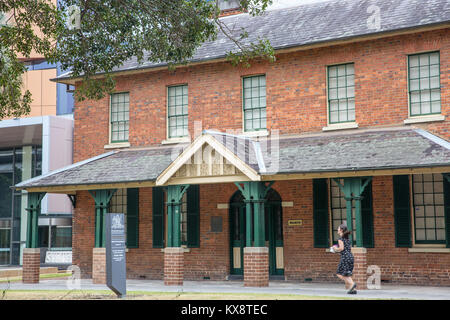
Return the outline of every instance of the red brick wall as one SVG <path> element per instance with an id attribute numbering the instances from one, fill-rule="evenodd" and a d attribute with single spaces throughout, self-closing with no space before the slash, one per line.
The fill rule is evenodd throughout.
<path id="1" fill-rule="evenodd" d="M 450 253 L 409 253 L 407 248 L 396 248 L 391 176 L 373 177 L 373 203 L 375 248 L 367 248 L 367 265 L 377 265 L 381 268 L 382 280 L 389 280 L 396 283 L 415 284 L 450 285 Z M 285 202 L 293 202 L 293 207 L 283 207 L 284 262 L 286 280 L 307 281 L 305 280 L 341 282 L 335 275 L 340 255 L 326 252 L 324 248 L 314 248 L 313 238 L 312 187 L 312 180 L 277 181 L 273 187 L 278 191 Z M 200 190 L 200 248 L 190 248 L 190 252 L 184 252 L 184 280 L 201 280 L 207 277 L 212 280 L 224 280 L 229 273 L 230 268 L 229 227 L 229 209 L 217 209 L 217 203 L 228 203 L 233 194 L 238 189 L 232 184 L 201 185 Z M 144 279 L 163 279 L 164 255 L 160 248 L 152 248 L 152 195 L 151 188 L 144 188 L 140 190 L 139 241 L 139 249 L 129 249 L 127 255 L 127 274 L 129 278 Z M 94 204 L 91 196 L 85 192 L 79 192 L 73 227 L 73 263 L 81 267 L 83 277 L 92 277 L 92 249 L 94 245 Z M 223 221 L 223 231 L 215 233 L 210 230 L 211 216 L 221 216 Z M 303 219 L 302 226 L 288 226 L 288 220 Z"/>
<path id="2" fill-rule="evenodd" d="M 242 130 L 241 76 L 266 73 L 267 87 L 267 125 L 270 130 L 279 129 L 281 134 L 298 134 L 308 132 L 319 132 L 327 123 L 326 65 L 355 62 L 356 110 L 356 120 L 360 128 L 385 125 L 402 125 L 408 114 L 407 67 L 407 54 L 440 49 L 442 98 L 442 114 L 447 116 L 446 121 L 421 126 L 449 140 L 450 93 L 450 29 L 434 31 L 394 37 L 351 44 L 279 54 L 275 63 L 255 62 L 251 68 L 232 67 L 228 62 L 202 65 L 179 69 L 173 72 L 161 71 L 118 77 L 117 82 L 117 91 L 130 91 L 130 142 L 132 146 L 156 145 L 166 138 L 166 89 L 168 85 L 188 84 L 189 96 L 189 132 L 194 135 L 194 121 L 201 121 L 203 129 L 232 130 Z M 74 162 L 105 152 L 104 145 L 108 144 L 109 134 L 109 96 L 99 101 L 75 102 Z"/>

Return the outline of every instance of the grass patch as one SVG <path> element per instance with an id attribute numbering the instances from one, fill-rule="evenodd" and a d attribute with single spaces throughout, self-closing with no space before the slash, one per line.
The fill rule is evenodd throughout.
<path id="1" fill-rule="evenodd" d="M 44 279 L 61 278 L 68 277 L 72 274 L 68 273 L 57 273 L 55 274 L 42 274 L 40 275 L 40 279 Z M 14 282 L 18 282 L 22 281 L 22 276 L 18 276 L 16 277 L 12 277 L 0 278 L 0 283 Z"/>

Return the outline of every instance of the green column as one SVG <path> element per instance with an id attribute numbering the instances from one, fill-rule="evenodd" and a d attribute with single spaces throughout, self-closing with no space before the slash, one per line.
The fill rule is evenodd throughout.
<path id="1" fill-rule="evenodd" d="M 356 247 L 363 247 L 363 228 L 362 223 L 361 202 L 362 198 L 361 195 L 368 184 L 372 179 L 371 177 L 367 178 L 357 178 L 344 178 L 344 186 L 341 185 L 338 179 L 335 179 L 335 181 L 344 194 L 345 200 L 346 200 L 347 224 L 349 231 L 353 232 L 352 215 L 352 201 L 355 200 L 355 216 L 356 238 Z M 349 237 L 351 242 L 353 242 L 352 232 Z"/>
<path id="2" fill-rule="evenodd" d="M 257 247 L 261 247 L 265 246 L 265 214 L 264 212 L 265 208 L 264 203 L 267 192 L 273 184 L 271 181 L 267 186 L 265 182 L 255 181 L 251 181 L 249 182 L 234 183 L 242 193 L 246 203 L 246 246 L 248 247 L 252 246 L 251 241 L 253 230 L 253 235 L 254 241 L 253 246 Z M 251 223 L 251 218 L 252 208 L 253 210 L 253 229 Z"/>
<path id="3" fill-rule="evenodd" d="M 252 215 L 251 217 L 252 209 L 252 205 L 250 200 L 245 200 L 246 206 L 246 247 L 251 247 L 252 245 Z"/>
<path id="4" fill-rule="evenodd" d="M 181 201 L 184 194 L 190 186 L 188 185 L 172 185 L 167 187 L 168 194 L 167 201 L 168 227 L 168 240 L 167 247 L 180 247 L 181 245 L 180 219 L 181 211 Z"/>
<path id="5" fill-rule="evenodd" d="M 46 193 L 28 193 L 28 208 L 26 209 L 28 212 L 28 218 L 26 246 L 28 248 L 38 248 L 38 217 L 40 213 L 41 209 L 40 205 L 42 200 Z"/>
<path id="6" fill-rule="evenodd" d="M 95 203 L 95 248 L 105 247 L 106 230 L 106 226 L 105 222 L 106 220 L 105 216 L 107 212 L 110 201 L 117 189 L 105 189 L 101 190 L 89 191 L 94 199 Z"/>

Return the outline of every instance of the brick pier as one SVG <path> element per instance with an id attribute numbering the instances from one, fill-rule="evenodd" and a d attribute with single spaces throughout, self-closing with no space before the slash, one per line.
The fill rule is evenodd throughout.
<path id="1" fill-rule="evenodd" d="M 368 280 L 367 271 L 367 252 L 366 248 L 361 248 L 355 247 L 351 249 L 354 257 L 354 261 L 353 280 L 357 285 L 357 290 L 362 290 L 367 289 L 367 278 Z"/>
<path id="2" fill-rule="evenodd" d="M 39 283 L 40 267 L 40 248 L 25 248 L 23 252 L 23 264 L 22 283 Z"/>
<path id="3" fill-rule="evenodd" d="M 244 286 L 249 287 L 265 287 L 269 285 L 269 251 L 267 247 L 245 247 L 244 250 Z"/>
<path id="4" fill-rule="evenodd" d="M 106 274 L 106 248 L 94 248 L 93 251 L 93 258 L 92 279 L 94 284 L 105 284 L 107 283 Z"/>
<path id="5" fill-rule="evenodd" d="M 164 249 L 164 285 L 170 286 L 171 285 L 179 285 L 179 286 L 183 285 L 184 271 L 184 249 L 179 247 L 168 247 Z"/>

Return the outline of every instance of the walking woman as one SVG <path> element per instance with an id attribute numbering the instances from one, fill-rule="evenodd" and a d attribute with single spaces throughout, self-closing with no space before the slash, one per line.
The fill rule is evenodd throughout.
<path id="1" fill-rule="evenodd" d="M 338 233 L 340 237 L 338 240 L 338 246 L 334 246 L 334 251 L 340 253 L 340 260 L 336 274 L 339 278 L 345 282 L 346 289 L 349 289 L 347 293 L 350 294 L 356 294 L 356 283 L 354 283 L 351 276 L 353 271 L 354 265 L 354 258 L 351 252 L 351 244 L 349 238 L 350 231 L 348 229 L 346 225 L 342 224 L 338 228 Z"/>

